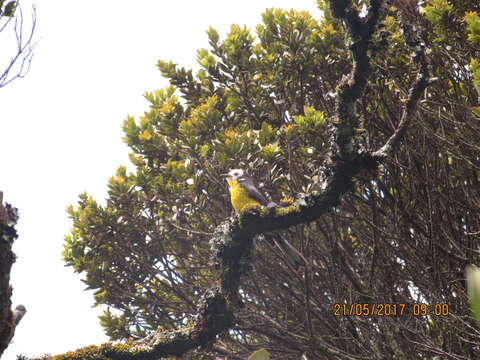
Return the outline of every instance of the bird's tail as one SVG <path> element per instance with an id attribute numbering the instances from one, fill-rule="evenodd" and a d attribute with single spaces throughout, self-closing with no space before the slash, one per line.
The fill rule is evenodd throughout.
<path id="1" fill-rule="evenodd" d="M 303 255 L 285 239 L 285 237 L 280 234 L 270 234 L 266 236 L 271 239 L 276 246 L 278 247 L 289 263 L 294 269 L 294 270 L 298 270 L 300 266 L 306 266 L 307 261 Z"/>

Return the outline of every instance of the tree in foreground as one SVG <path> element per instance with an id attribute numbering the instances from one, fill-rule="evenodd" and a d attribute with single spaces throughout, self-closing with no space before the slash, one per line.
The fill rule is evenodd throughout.
<path id="1" fill-rule="evenodd" d="M 158 66 L 172 86 L 145 94 L 151 108 L 139 119 L 128 118 L 124 124 L 125 140 L 132 150 L 133 173 L 121 167 L 111 179 L 105 206 L 84 193 L 77 206 L 68 208 L 74 226 L 66 239 L 64 254 L 65 262 L 84 276 L 89 289 L 95 290 L 95 304 L 109 306 L 100 321 L 109 337 L 122 342 L 89 347 L 56 359 L 154 359 L 171 356 L 195 359 L 244 359 L 255 350 L 265 348 L 273 359 L 459 359 L 479 358 L 480 333 L 469 311 L 464 279 L 465 265 L 478 262 L 479 212 L 480 64 L 480 6 L 476 0 L 429 0 L 419 9 L 415 1 L 399 0 L 394 4 L 380 0 L 330 1 L 330 5 L 317 1 L 325 16 L 317 21 L 304 12 L 267 9 L 256 32 L 234 25 L 224 40 L 212 28 L 207 31 L 211 48 L 198 50 L 199 70 L 195 74 L 170 62 L 159 61 Z M 218 174 L 241 166 L 261 182 L 262 190 L 288 205 L 281 209 L 247 211 L 239 218 L 232 216 L 227 187 Z M 262 239 L 261 233 L 279 229 L 305 256 L 309 265 L 293 275 L 280 254 Z"/>

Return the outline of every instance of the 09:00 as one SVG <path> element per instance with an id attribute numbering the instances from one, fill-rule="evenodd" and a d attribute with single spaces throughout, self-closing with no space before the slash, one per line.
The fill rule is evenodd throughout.
<path id="1" fill-rule="evenodd" d="M 447 304 L 433 304 L 435 305 L 422 304 L 418 303 L 420 304 L 413 304 L 412 314 L 415 316 L 424 316 L 428 315 L 443 316 L 448 316 L 449 314 L 449 305 Z"/>

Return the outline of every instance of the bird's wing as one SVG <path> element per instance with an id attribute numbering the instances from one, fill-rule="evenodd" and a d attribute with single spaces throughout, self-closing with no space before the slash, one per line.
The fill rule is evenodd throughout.
<path id="1" fill-rule="evenodd" d="M 252 179 L 250 178 L 245 178 L 245 179 L 242 183 L 242 184 L 246 190 L 249 196 L 259 203 L 264 206 L 268 206 L 269 202 L 265 196 L 261 193 L 260 192 L 254 184 Z"/>

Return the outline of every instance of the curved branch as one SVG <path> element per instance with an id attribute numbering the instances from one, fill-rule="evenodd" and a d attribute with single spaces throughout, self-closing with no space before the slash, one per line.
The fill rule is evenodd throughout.
<path id="1" fill-rule="evenodd" d="M 356 111 L 356 102 L 362 96 L 371 72 L 370 58 L 367 53 L 369 49 L 373 34 L 376 29 L 380 19 L 384 2 L 383 0 L 371 0 L 366 17 L 362 19 L 359 14 L 358 10 L 354 8 L 350 0 L 335 1 L 331 0 L 329 5 L 334 16 L 344 21 L 348 29 L 351 44 L 350 48 L 353 58 L 353 64 L 351 72 L 346 76 L 342 80 L 337 88 L 335 116 L 333 123 L 333 135 L 331 161 L 335 162 L 339 160 L 346 161 L 357 152 L 355 141 L 355 128 L 358 127 L 358 115 Z"/>

